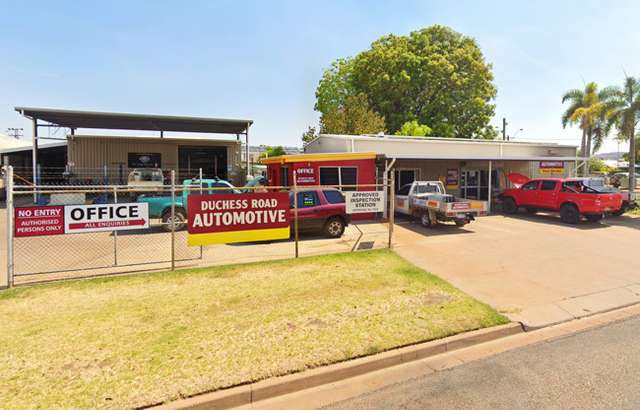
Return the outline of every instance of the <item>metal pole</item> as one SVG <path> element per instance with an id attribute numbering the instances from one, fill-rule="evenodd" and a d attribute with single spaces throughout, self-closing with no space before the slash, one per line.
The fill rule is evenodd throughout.
<path id="1" fill-rule="evenodd" d="M 36 186 L 38 185 L 37 180 L 37 167 L 38 145 L 38 130 L 37 119 L 33 117 L 32 122 L 33 126 L 32 143 L 32 159 L 33 185 Z M 33 197 L 34 205 L 38 200 L 38 194 L 34 191 Z"/>
<path id="2" fill-rule="evenodd" d="M 246 169 L 247 167 L 246 174 L 246 179 L 248 182 L 248 177 L 250 172 L 250 168 L 249 147 L 249 129 L 250 125 L 251 124 L 247 123 L 246 134 L 246 145 L 245 149 L 246 155 Z"/>
<path id="3" fill-rule="evenodd" d="M 389 190 L 390 188 L 389 203 L 389 227 L 388 229 L 389 233 L 388 244 L 388 248 L 391 249 L 392 247 L 392 239 L 394 227 L 395 213 L 395 172 L 391 171 Z"/>
<path id="4" fill-rule="evenodd" d="M 202 191 L 203 185 L 203 175 L 202 168 L 199 168 L 199 175 L 200 187 L 201 189 L 199 193 L 200 195 L 204 194 L 203 189 Z M 204 258 L 203 257 L 203 245 L 200 245 L 200 259 Z"/>
<path id="5" fill-rule="evenodd" d="M 487 208 L 488 213 L 491 213 L 492 203 L 492 162 L 493 161 L 489 160 L 488 173 L 488 210 Z"/>
<path id="6" fill-rule="evenodd" d="M 171 271 L 175 270 L 175 210 L 175 170 L 171 170 Z"/>
<path id="7" fill-rule="evenodd" d="M 298 258 L 299 256 L 299 246 L 298 242 L 299 240 L 298 221 L 298 202 L 297 181 L 296 174 L 294 171 L 293 175 L 294 201 L 294 228 L 295 250 L 295 257 Z"/>
<path id="8" fill-rule="evenodd" d="M 114 266 L 118 266 L 118 245 L 117 247 L 118 232 L 114 230 L 113 232 L 114 244 Z M 114 203 L 117 204 L 118 202 L 117 191 L 117 187 L 113 186 Z"/>
<path id="9" fill-rule="evenodd" d="M 13 287 L 14 256 L 14 246 L 13 237 L 14 239 L 13 224 L 14 213 L 13 206 L 13 166 L 5 166 L 5 178 L 6 200 L 7 240 L 7 269 L 6 276 L 7 274 L 6 283 L 7 287 Z M 4 286 L 0 283 L 0 287 Z"/>

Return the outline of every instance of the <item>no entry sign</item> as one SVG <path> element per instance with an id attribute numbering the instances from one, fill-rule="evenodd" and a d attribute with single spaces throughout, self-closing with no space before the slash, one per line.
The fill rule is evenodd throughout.
<path id="1" fill-rule="evenodd" d="M 286 239 L 290 236 L 289 221 L 289 198 L 286 192 L 274 193 L 219 194 L 203 195 L 189 195 L 188 200 L 188 245 L 193 246 L 222 243 L 248 242 L 266 240 Z"/>
<path id="2" fill-rule="evenodd" d="M 148 209 L 148 203 L 125 203 L 121 204 L 110 204 L 22 207 L 15 209 L 15 237 L 51 235 L 70 233 L 96 232 L 148 228 L 149 224 Z"/>
<path id="3" fill-rule="evenodd" d="M 23 207 L 15 209 L 15 237 L 21 237 L 34 236 L 53 235 L 64 234 L 64 206 L 40 206 L 38 207 Z"/>

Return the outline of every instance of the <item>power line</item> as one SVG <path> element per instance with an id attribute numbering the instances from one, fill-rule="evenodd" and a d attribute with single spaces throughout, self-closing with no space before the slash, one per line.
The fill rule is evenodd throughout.
<path id="1" fill-rule="evenodd" d="M 20 139 L 23 135 L 23 128 L 21 128 L 9 127 L 11 128 L 7 128 L 7 135 L 14 137 L 16 139 Z"/>

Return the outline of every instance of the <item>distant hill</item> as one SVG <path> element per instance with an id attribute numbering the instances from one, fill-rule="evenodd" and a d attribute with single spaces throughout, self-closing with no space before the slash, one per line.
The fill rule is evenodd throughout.
<path id="1" fill-rule="evenodd" d="M 619 160 L 623 159 L 624 152 L 611 152 L 607 153 L 600 153 L 593 155 L 597 158 L 604 160 Z"/>

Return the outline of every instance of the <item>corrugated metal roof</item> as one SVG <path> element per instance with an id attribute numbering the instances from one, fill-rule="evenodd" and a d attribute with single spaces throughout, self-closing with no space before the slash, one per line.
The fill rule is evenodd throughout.
<path id="1" fill-rule="evenodd" d="M 30 107 L 15 107 L 16 111 L 29 118 L 41 120 L 64 127 L 74 129 L 82 128 L 164 131 L 237 134 L 244 133 L 254 121 L 243 119 L 230 119 L 203 117 L 173 116 L 165 115 L 104 112 L 70 110 Z"/>

